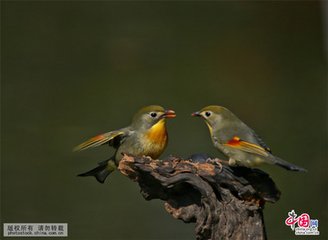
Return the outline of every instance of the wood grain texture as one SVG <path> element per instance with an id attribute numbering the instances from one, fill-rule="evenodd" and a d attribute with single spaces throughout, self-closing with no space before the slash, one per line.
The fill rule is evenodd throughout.
<path id="1" fill-rule="evenodd" d="M 199 162 L 172 157 L 166 160 L 154 160 L 148 157 L 136 157 L 125 155 L 119 165 L 119 170 L 125 175 L 134 181 L 138 182 L 143 196 L 146 200 L 157 199 L 163 199 L 165 208 L 174 218 L 180 219 L 186 223 L 195 223 L 195 229 L 196 239 L 202 240 L 209 239 L 266 239 L 266 235 L 263 214 L 265 202 L 276 202 L 280 196 L 280 192 L 268 174 L 258 169 L 251 169 L 243 167 L 231 167 L 220 164 L 220 160 L 216 159 L 209 159 Z"/>

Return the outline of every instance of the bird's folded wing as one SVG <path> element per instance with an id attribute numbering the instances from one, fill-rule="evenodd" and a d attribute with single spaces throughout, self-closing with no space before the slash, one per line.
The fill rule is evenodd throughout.
<path id="1" fill-rule="evenodd" d="M 267 150 L 264 148 L 256 144 L 245 141 L 240 139 L 240 138 L 236 136 L 234 137 L 226 143 L 223 145 L 230 147 L 239 149 L 239 150 L 251 153 L 260 155 L 265 157 L 269 155 Z"/>
<path id="2" fill-rule="evenodd" d="M 90 148 L 96 147 L 104 144 L 110 141 L 119 136 L 121 136 L 125 134 L 125 132 L 123 131 L 112 131 L 110 132 L 98 135 L 82 143 L 74 148 L 73 151 L 81 151 Z"/>

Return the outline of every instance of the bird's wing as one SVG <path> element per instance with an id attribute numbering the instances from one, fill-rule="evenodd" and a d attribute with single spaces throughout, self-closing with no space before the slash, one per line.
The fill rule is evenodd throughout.
<path id="1" fill-rule="evenodd" d="M 77 146 L 72 150 L 77 151 L 81 151 L 90 148 L 96 147 L 104 144 L 109 142 L 111 145 L 111 141 L 113 141 L 117 139 L 115 138 L 120 138 L 120 139 L 126 135 L 126 133 L 122 128 L 121 130 L 113 131 L 98 135 L 84 142 Z"/>
<path id="2" fill-rule="evenodd" d="M 271 149 L 270 148 L 259 136 L 259 135 L 256 134 L 255 131 L 251 130 L 253 134 L 253 135 L 256 139 L 260 146 L 264 148 L 265 150 L 271 153 L 272 153 Z"/>
<path id="3" fill-rule="evenodd" d="M 231 140 L 227 141 L 224 145 L 229 147 L 239 149 L 239 150 L 255 154 L 267 157 L 268 156 L 270 151 L 267 149 L 259 145 L 245 141 L 236 136 L 234 136 Z"/>

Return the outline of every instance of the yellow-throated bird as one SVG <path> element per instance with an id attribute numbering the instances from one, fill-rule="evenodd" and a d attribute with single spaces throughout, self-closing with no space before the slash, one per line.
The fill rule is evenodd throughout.
<path id="1" fill-rule="evenodd" d="M 192 114 L 192 116 L 198 116 L 203 118 L 209 129 L 212 141 L 216 148 L 229 158 L 229 165 L 236 166 L 254 167 L 262 163 L 274 164 L 292 171 L 306 171 L 305 169 L 285 161 L 273 155 L 270 149 L 259 137 L 255 132 L 230 111 L 226 108 L 213 105 L 205 107 L 199 111 Z"/>
<path id="2" fill-rule="evenodd" d="M 134 116 L 130 126 L 117 130 L 98 135 L 86 141 L 74 148 L 75 151 L 78 151 L 106 144 L 116 149 L 116 151 L 113 157 L 105 161 L 99 163 L 97 167 L 87 172 L 77 175 L 80 176 L 94 176 L 99 182 L 103 183 L 109 174 L 115 170 L 122 157 L 122 153 L 130 154 L 136 156 L 149 156 L 155 159 L 161 155 L 167 144 L 168 138 L 165 118 L 173 118 L 176 116 L 174 110 L 165 110 L 162 106 L 152 105 L 140 109 Z"/>

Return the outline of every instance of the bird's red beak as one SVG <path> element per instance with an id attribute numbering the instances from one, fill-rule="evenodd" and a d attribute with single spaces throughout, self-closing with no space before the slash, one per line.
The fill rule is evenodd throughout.
<path id="1" fill-rule="evenodd" d="M 164 114 L 163 115 L 164 118 L 175 118 L 176 116 L 176 115 L 175 111 L 171 110 L 165 110 Z"/>
<path id="2" fill-rule="evenodd" d="M 191 116 L 196 117 L 194 116 L 200 117 L 201 116 L 200 112 L 197 111 L 197 112 L 192 113 Z"/>

